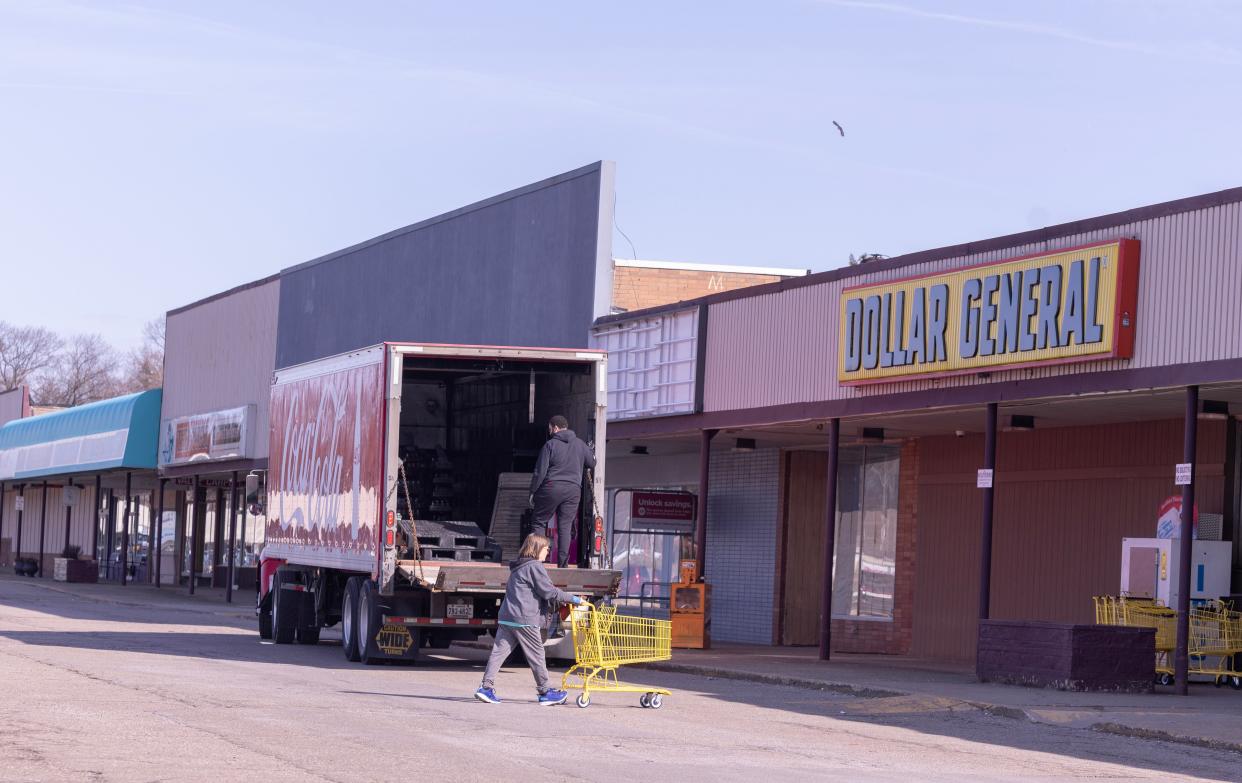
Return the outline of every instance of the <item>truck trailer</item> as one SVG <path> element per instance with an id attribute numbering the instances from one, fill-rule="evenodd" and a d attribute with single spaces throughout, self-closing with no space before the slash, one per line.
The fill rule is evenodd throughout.
<path id="1" fill-rule="evenodd" d="M 474 639 L 493 631 L 519 534 L 509 529 L 503 546 L 491 526 L 498 493 L 520 487 L 546 437 L 547 419 L 560 413 L 597 454 L 597 466 L 585 476 L 583 499 L 576 522 L 578 567 L 548 569 L 554 583 L 562 589 L 596 601 L 615 594 L 621 574 L 603 566 L 602 534 L 592 498 L 604 496 L 606 354 L 598 351 L 390 342 L 278 370 L 271 385 L 269 462 L 266 480 L 266 540 L 262 551 L 257 607 L 260 635 L 280 643 L 318 644 L 321 629 L 342 623 L 344 655 L 353 662 L 416 661 L 423 647 L 446 648 L 455 640 Z"/>

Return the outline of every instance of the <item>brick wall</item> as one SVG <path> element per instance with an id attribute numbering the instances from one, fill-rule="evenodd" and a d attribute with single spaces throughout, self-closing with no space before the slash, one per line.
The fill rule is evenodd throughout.
<path id="1" fill-rule="evenodd" d="M 766 449 L 752 452 L 713 453 L 711 461 L 711 488 L 708 510 L 706 577 L 712 585 L 712 640 L 764 644 L 772 644 L 773 573 L 776 566 L 779 490 L 779 449 Z"/>
<path id="2" fill-rule="evenodd" d="M 632 267 L 613 267 L 613 306 L 629 311 L 698 298 L 709 294 L 778 281 L 784 278 L 775 275 Z"/>
<path id="3" fill-rule="evenodd" d="M 910 650 L 912 636 L 915 571 L 915 557 L 918 527 L 917 522 L 917 486 L 919 451 L 917 441 L 911 440 L 902 445 L 899 468 L 898 507 L 893 618 L 891 622 L 871 620 L 832 620 L 832 650 L 840 652 L 895 654 L 907 654 Z"/>

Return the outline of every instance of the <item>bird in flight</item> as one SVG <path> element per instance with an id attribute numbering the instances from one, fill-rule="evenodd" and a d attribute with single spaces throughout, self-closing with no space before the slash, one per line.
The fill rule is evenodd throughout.
<path id="1" fill-rule="evenodd" d="M 837 129 L 843 138 L 845 134 L 843 127 L 835 120 L 831 122 Z"/>

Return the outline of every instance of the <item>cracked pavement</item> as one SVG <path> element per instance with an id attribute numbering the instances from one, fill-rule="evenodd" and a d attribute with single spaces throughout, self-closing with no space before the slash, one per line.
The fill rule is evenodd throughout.
<path id="1" fill-rule="evenodd" d="M 595 694 L 590 708 L 536 706 L 529 672 L 521 665 L 507 666 L 496 684 L 505 704 L 485 705 L 472 700 L 485 651 L 456 647 L 418 667 L 366 667 L 345 662 L 333 630 L 315 647 L 263 645 L 244 611 L 166 592 L 150 604 L 111 585 L 62 587 L 9 577 L 0 579 L 0 727 L 0 781 L 326 780 L 478 780 L 500 778 L 563 780 L 904 780 L 1242 780 L 1242 754 L 1021 721 L 934 698 L 836 693 L 647 670 L 626 672 L 627 679 L 673 690 L 661 711 L 640 709 L 631 694 Z"/>

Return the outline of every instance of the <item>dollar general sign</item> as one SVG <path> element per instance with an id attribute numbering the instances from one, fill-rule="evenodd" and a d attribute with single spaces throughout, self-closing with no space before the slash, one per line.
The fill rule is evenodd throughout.
<path id="1" fill-rule="evenodd" d="M 882 283 L 845 288 L 840 301 L 838 380 L 844 383 L 862 383 L 1116 358 L 1130 358 L 1133 352 L 1139 265 L 1139 240 L 1123 239 Z"/>

